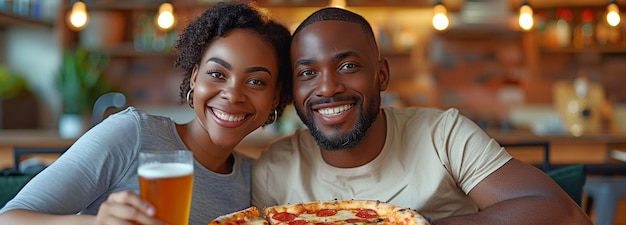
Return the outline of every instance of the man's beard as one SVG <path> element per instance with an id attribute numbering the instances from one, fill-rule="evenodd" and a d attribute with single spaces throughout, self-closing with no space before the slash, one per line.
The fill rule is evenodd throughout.
<path id="1" fill-rule="evenodd" d="M 378 116 L 380 108 L 380 96 L 376 95 L 369 103 L 369 108 L 363 109 L 362 99 L 358 97 L 348 97 L 324 98 L 314 102 L 310 102 L 306 105 L 305 109 L 301 109 L 297 104 L 294 104 L 298 115 L 302 121 L 308 128 L 319 146 L 323 149 L 332 150 L 349 150 L 356 146 L 363 138 Z M 311 109 L 312 105 L 317 104 L 339 101 L 344 101 L 346 100 L 350 100 L 358 103 L 353 108 L 358 109 L 358 117 L 356 123 L 349 133 L 345 134 L 332 134 L 326 135 L 315 125 L 315 121 L 313 119 L 313 112 Z"/>

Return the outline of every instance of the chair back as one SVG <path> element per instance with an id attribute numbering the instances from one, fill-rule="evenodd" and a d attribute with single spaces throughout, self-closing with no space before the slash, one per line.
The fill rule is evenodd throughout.
<path id="1" fill-rule="evenodd" d="M 99 97 L 94 104 L 92 112 L 91 121 L 91 125 L 92 127 L 96 125 L 102 121 L 105 117 L 105 113 L 108 108 L 113 107 L 119 109 L 126 105 L 126 99 L 125 95 L 119 92 L 110 92 L 104 94 Z"/>
<path id="2" fill-rule="evenodd" d="M 59 155 L 63 154 L 67 149 L 67 147 L 14 147 L 13 150 L 13 156 L 14 168 L 18 171 L 22 172 L 20 169 L 20 164 L 24 161 L 24 157 L 31 155 L 52 154 Z"/>
<path id="3" fill-rule="evenodd" d="M 581 206 L 583 194 L 583 188 L 585 184 L 586 180 L 586 166 L 583 164 L 576 164 L 574 165 L 570 165 L 550 170 L 546 172 L 579 206 Z"/>

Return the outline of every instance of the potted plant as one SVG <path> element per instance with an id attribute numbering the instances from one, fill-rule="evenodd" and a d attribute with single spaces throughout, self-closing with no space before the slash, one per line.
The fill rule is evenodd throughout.
<path id="1" fill-rule="evenodd" d="M 0 64 L 0 129 L 33 129 L 38 128 L 38 115 L 39 111 L 38 106 L 38 102 L 35 94 L 28 88 L 28 82 L 24 76 L 12 70 L 7 65 Z"/>
<path id="2" fill-rule="evenodd" d="M 111 86 L 106 81 L 103 76 L 103 72 L 108 62 L 108 57 L 104 54 L 100 52 L 86 49 L 82 47 L 65 50 L 63 54 L 63 62 L 57 78 L 57 86 L 62 98 L 62 114 L 59 121 L 59 131 L 61 136 L 67 138 L 75 138 L 82 134 L 88 127 L 88 117 L 97 98 L 101 95 L 111 90 Z"/>

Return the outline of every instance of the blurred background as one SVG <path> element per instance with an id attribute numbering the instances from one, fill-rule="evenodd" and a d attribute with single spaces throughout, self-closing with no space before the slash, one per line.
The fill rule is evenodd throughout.
<path id="1" fill-rule="evenodd" d="M 530 163 L 585 164 L 587 173 L 626 173 L 626 38 L 626 27 L 622 10 L 626 9 L 626 0 L 255 0 L 255 4 L 293 30 L 306 16 L 322 7 L 343 7 L 363 15 L 372 25 L 383 57 L 388 59 L 391 70 L 390 87 L 382 94 L 385 106 L 456 108 L 484 129 L 517 158 Z M 155 114 L 170 116 L 180 123 L 188 122 L 195 114 L 186 104 L 180 104 L 179 87 L 183 75 L 174 66 L 176 54 L 171 47 L 186 24 L 217 1 L 209 0 L 0 0 L 0 168 L 15 167 L 25 158 L 16 151 L 24 147 L 43 148 L 42 153 L 61 153 L 89 128 L 107 116 L 128 106 L 134 106 Z M 256 158 L 274 140 L 304 126 L 290 106 L 279 122 L 253 132 L 236 150 Z M 626 214 L 603 209 L 598 224 L 626 224 Z M 626 210 L 626 198 L 617 204 L 597 201 L 597 205 L 612 206 L 618 212 Z M 622 190 L 626 182 L 623 177 L 615 190 Z M 592 207 L 584 207 L 596 222 Z M 520 149 L 513 148 L 517 143 L 527 147 Z M 51 156 L 45 162 L 52 162 L 58 156 Z M 624 195 L 607 197 L 614 200 Z"/>
<path id="2" fill-rule="evenodd" d="M 626 76 L 626 41 L 623 36 L 626 28 L 620 8 L 626 6 L 626 1 L 592 0 L 379 0 L 259 0 L 255 3 L 293 30 L 311 12 L 329 5 L 347 8 L 365 16 L 373 26 L 383 56 L 389 59 L 392 72 L 390 88 L 384 94 L 384 104 L 398 106 L 455 107 L 486 129 L 527 128 L 536 133 L 564 133 L 576 135 L 589 132 L 625 131 Z M 206 0 L 85 0 L 2 0 L 0 4 L 0 103 L 1 129 L 59 129 L 59 119 L 65 114 L 77 114 L 88 117 L 98 96 L 111 91 L 124 93 L 127 105 L 142 107 L 152 112 L 170 115 L 183 121 L 193 116 L 180 101 L 178 87 L 183 76 L 173 65 L 176 55 L 171 48 L 179 31 L 192 19 L 216 1 Z M 298 126 L 298 117 L 287 115 L 278 131 L 288 133 Z"/>

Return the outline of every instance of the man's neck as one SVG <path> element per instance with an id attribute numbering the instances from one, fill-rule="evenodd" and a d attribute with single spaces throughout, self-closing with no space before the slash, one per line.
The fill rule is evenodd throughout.
<path id="1" fill-rule="evenodd" d="M 375 121 L 368 130 L 361 142 L 351 149 L 341 150 L 331 150 L 321 149 L 322 156 L 325 162 L 332 166 L 342 168 L 349 168 L 358 167 L 366 164 L 376 158 L 382 150 L 386 140 L 387 127 L 385 113 L 382 108 Z"/>

